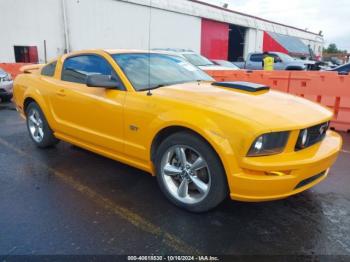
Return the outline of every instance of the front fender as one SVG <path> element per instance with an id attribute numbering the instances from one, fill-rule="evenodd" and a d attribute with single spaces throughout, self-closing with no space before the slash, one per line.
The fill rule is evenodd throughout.
<path id="1" fill-rule="evenodd" d="M 163 130 L 170 127 L 182 127 L 190 130 L 196 133 L 206 140 L 212 147 L 220 158 L 226 173 L 227 174 L 232 174 L 234 170 L 238 170 L 237 156 L 235 155 L 235 151 L 230 142 L 230 141 L 218 124 L 218 122 L 214 121 L 211 117 L 204 113 L 195 112 L 190 110 L 179 110 L 174 111 L 170 111 L 160 114 L 158 118 L 154 119 L 150 125 L 151 129 L 149 133 L 151 135 L 147 141 L 150 141 L 147 148 L 151 149 L 155 138 Z M 151 150 L 149 151 L 149 157 L 151 157 Z M 179 115 L 182 115 L 181 119 L 179 119 Z"/>

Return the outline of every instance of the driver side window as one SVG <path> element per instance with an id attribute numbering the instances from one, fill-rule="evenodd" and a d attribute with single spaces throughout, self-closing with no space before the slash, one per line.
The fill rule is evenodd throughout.
<path id="1" fill-rule="evenodd" d="M 87 76 L 96 74 L 109 76 L 116 79 L 120 81 L 119 77 L 117 75 L 111 65 L 103 58 L 97 55 L 78 55 L 80 56 L 75 56 L 67 58 L 64 62 L 61 76 L 61 80 L 71 82 L 77 83 L 86 84 Z"/>

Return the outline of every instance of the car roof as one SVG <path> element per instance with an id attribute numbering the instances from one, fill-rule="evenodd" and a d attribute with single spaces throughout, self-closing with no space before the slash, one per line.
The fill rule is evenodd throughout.
<path id="1" fill-rule="evenodd" d="M 71 52 L 58 57 L 57 59 L 61 59 L 63 60 L 69 57 L 81 55 L 92 54 L 98 54 L 107 53 L 111 55 L 118 54 L 142 53 L 147 54 L 149 53 L 154 54 L 160 54 L 177 56 L 181 57 L 182 56 L 178 53 L 162 51 L 149 50 L 141 49 L 84 49 L 86 50 L 73 51 Z"/>
<path id="2" fill-rule="evenodd" d="M 73 51 L 67 54 L 65 54 L 69 56 L 82 54 L 87 53 L 97 53 L 104 52 L 112 55 L 113 54 L 132 53 L 157 53 L 164 54 L 165 52 L 153 50 L 141 49 L 87 49 L 85 50 Z"/>
<path id="3" fill-rule="evenodd" d="M 110 54 L 128 53 L 158 53 L 158 52 L 153 50 L 139 49 L 104 49 L 104 51 Z"/>
<path id="4" fill-rule="evenodd" d="M 171 49 L 150 49 L 152 50 L 144 49 L 104 49 L 104 51 L 110 54 L 129 53 L 150 53 L 169 54 L 179 55 L 182 54 L 197 54 L 194 52 L 189 50 L 185 51 L 178 51 Z"/>
<path id="5" fill-rule="evenodd" d="M 273 54 L 283 54 L 283 53 L 275 51 L 269 51 L 266 53 Z M 250 54 L 264 54 L 264 52 L 253 52 Z"/>

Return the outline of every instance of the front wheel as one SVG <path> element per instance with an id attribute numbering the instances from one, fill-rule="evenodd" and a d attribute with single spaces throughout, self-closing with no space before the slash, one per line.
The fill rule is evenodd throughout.
<path id="1" fill-rule="evenodd" d="M 43 148 L 52 146 L 58 143 L 58 139 L 54 137 L 53 132 L 49 126 L 47 121 L 42 111 L 36 102 L 31 102 L 28 106 L 26 110 L 27 129 L 28 129 L 30 136 L 32 140 L 38 147 Z"/>
<path id="2" fill-rule="evenodd" d="M 155 160 L 157 172 L 157 179 L 161 189 L 168 199 L 176 205 L 193 212 L 203 212 L 213 208 L 219 204 L 227 195 L 227 187 L 226 176 L 220 160 L 217 155 L 208 143 L 201 138 L 189 132 L 180 132 L 172 135 L 165 139 L 158 148 Z"/>

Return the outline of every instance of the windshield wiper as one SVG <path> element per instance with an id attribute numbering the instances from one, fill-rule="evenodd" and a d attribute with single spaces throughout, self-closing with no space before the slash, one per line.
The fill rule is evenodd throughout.
<path id="1" fill-rule="evenodd" d="M 161 87 L 169 86 L 172 85 L 181 84 L 189 82 L 197 81 L 199 80 L 189 80 L 185 81 L 179 81 L 166 83 L 164 84 L 160 84 L 153 86 L 140 89 L 136 90 L 139 91 L 146 91 L 160 88 Z"/>
<path id="2" fill-rule="evenodd" d="M 151 87 L 148 87 L 140 89 L 137 90 L 139 91 L 144 91 L 151 90 L 166 86 L 167 85 L 161 84 L 157 85 Z"/>

